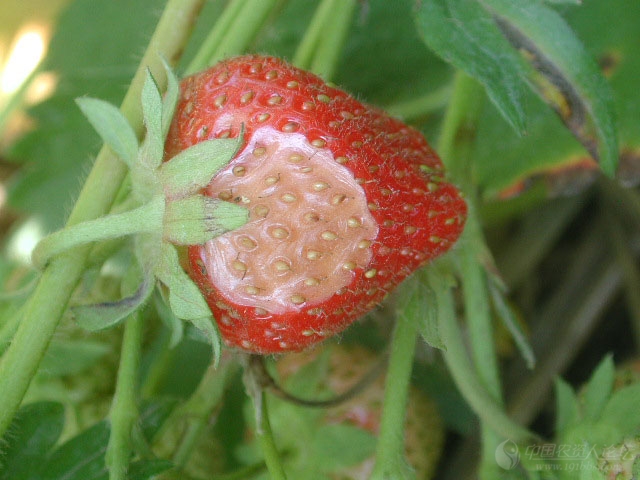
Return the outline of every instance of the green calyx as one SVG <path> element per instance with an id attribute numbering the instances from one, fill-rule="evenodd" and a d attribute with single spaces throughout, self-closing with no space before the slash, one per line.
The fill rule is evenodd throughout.
<path id="1" fill-rule="evenodd" d="M 164 162 L 164 146 L 180 92 L 177 78 L 165 62 L 167 89 L 163 97 L 153 76 L 148 72 L 141 96 L 143 116 L 146 134 L 141 144 L 133 129 L 117 108 L 101 100 L 90 98 L 77 99 L 78 106 L 106 144 L 129 168 L 132 187 L 131 197 L 139 206 L 130 210 L 70 226 L 48 236 L 39 243 L 32 256 L 34 267 L 44 269 L 51 258 L 80 245 L 132 235 L 136 236 L 136 257 L 143 275 L 142 283 L 134 294 L 119 301 L 104 304 L 80 306 L 74 309 L 77 321 L 92 331 L 116 325 L 149 300 L 157 279 L 162 284 L 164 296 L 176 317 L 191 322 L 205 333 L 218 357 L 221 343 L 209 309 L 199 290 L 182 268 L 175 245 L 190 245 L 203 244 L 224 233 L 241 227 L 248 221 L 248 211 L 241 206 L 205 196 L 201 193 L 218 171 L 229 163 L 242 144 L 242 133 L 237 139 L 217 139 L 201 142 L 181 152 L 168 162 Z"/>

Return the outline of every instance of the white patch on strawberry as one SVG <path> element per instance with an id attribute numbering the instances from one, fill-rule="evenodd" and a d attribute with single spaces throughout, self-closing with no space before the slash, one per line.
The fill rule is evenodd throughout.
<path id="1" fill-rule="evenodd" d="M 371 245 L 378 232 L 378 227 L 368 208 L 364 191 L 347 168 L 336 162 L 330 151 L 312 145 L 303 134 L 281 133 L 270 127 L 262 127 L 254 132 L 249 143 L 225 169 L 219 172 L 208 187 L 209 195 L 244 205 L 250 212 L 249 222 L 241 228 L 206 243 L 203 258 L 211 283 L 233 303 L 260 308 L 272 313 L 281 313 L 322 302 L 352 283 L 356 270 L 364 272 L 373 255 Z"/>

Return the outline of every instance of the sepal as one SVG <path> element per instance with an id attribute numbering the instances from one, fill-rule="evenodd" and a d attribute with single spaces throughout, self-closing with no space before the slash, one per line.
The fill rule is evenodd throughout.
<path id="1" fill-rule="evenodd" d="M 248 210 L 235 204 L 225 202 L 202 195 L 192 195 L 192 196 L 168 202 L 165 209 L 164 230 L 164 239 L 171 243 L 179 245 L 191 245 L 202 244 L 230 230 L 238 228 L 245 224 L 248 219 Z"/>
<path id="2" fill-rule="evenodd" d="M 149 273 L 145 274 L 142 282 L 134 293 L 130 296 L 126 297 L 114 302 L 107 302 L 90 305 L 82 305 L 74 307 L 71 310 L 73 316 L 76 323 L 83 328 L 89 331 L 98 331 L 112 327 L 120 323 L 133 313 L 144 306 L 150 297 L 153 291 L 155 282 L 153 276 Z"/>
<path id="3" fill-rule="evenodd" d="M 136 162 L 139 145 L 136 135 L 126 118 L 122 114 L 119 109 L 109 103 L 102 100 L 86 97 L 76 99 L 76 103 L 105 143 L 113 150 L 116 155 L 130 167 Z"/>
<path id="4" fill-rule="evenodd" d="M 234 139 L 215 139 L 201 142 L 181 152 L 160 167 L 160 178 L 167 198 L 179 198 L 196 193 L 208 185 L 215 174 L 233 158 L 242 144 L 242 135 Z"/>

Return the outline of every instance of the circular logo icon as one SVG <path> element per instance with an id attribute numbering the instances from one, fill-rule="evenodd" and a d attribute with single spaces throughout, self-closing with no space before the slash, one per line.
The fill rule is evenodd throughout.
<path id="1" fill-rule="evenodd" d="M 518 446 L 514 441 L 507 439 L 498 445 L 495 451 L 495 459 L 498 466 L 505 470 L 510 470 L 514 468 L 518 465 L 520 458 Z"/>

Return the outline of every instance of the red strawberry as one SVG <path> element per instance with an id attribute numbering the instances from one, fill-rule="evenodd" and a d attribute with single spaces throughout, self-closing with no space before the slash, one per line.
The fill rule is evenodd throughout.
<path id="1" fill-rule="evenodd" d="M 443 165 L 419 132 L 380 111 L 323 82 L 320 78 L 273 57 L 243 56 L 228 60 L 182 81 L 180 99 L 166 145 L 167 159 L 202 140 L 238 136 L 244 127 L 244 146 L 228 166 L 215 176 L 205 192 L 212 196 L 247 206 L 251 216 L 246 226 L 189 249 L 190 273 L 206 297 L 227 344 L 255 353 L 272 353 L 301 349 L 336 334 L 381 302 L 387 293 L 419 266 L 448 250 L 462 232 L 467 206 L 455 187 L 443 181 Z"/>

